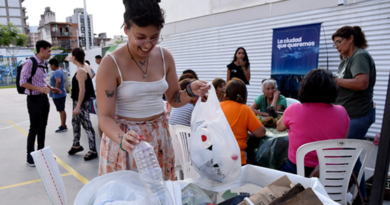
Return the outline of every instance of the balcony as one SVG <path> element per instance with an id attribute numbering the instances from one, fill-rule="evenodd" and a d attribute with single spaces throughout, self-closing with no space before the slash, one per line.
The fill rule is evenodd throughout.
<path id="1" fill-rule="evenodd" d="M 54 37 L 74 37 L 77 35 L 73 35 L 68 32 L 51 32 L 51 36 Z"/>

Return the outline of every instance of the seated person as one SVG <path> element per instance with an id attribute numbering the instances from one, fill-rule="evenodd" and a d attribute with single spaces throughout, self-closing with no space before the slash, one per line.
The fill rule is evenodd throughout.
<path id="1" fill-rule="evenodd" d="M 189 103 L 183 106 L 178 108 L 172 107 L 170 114 L 169 123 L 171 125 L 181 125 L 190 127 L 192 114 L 195 104 L 198 98 L 192 98 Z M 185 90 L 188 84 L 189 84 L 195 81 L 195 79 L 188 79 L 188 78 L 179 82 L 181 90 Z"/>
<path id="2" fill-rule="evenodd" d="M 246 165 L 246 159 L 244 151 L 247 146 L 248 130 L 256 137 L 264 137 L 265 133 L 265 128 L 252 111 L 249 106 L 246 105 L 247 97 L 247 91 L 245 83 L 241 80 L 237 78 L 232 78 L 227 84 L 224 98 L 224 102 L 220 102 L 221 107 L 234 134 L 241 151 L 241 161 L 242 165 Z"/>
<path id="3" fill-rule="evenodd" d="M 213 85 L 216 91 L 216 92 L 218 99 L 220 102 L 223 101 L 225 89 L 226 81 L 220 78 L 215 78 L 212 82 Z"/>
<path id="4" fill-rule="evenodd" d="M 276 111 L 281 111 L 287 108 L 287 103 L 286 99 L 282 94 L 281 96 L 280 91 L 277 90 L 277 82 L 273 79 L 267 79 L 262 82 L 262 92 L 264 93 L 255 98 L 255 102 L 251 105 L 251 108 L 256 115 L 260 115 L 263 116 L 268 117 L 267 108 L 271 106 L 273 106 L 274 107 Z"/>
<path id="5" fill-rule="evenodd" d="M 185 70 L 181 73 L 184 75 L 185 74 L 189 74 L 193 76 L 193 78 L 196 78 L 194 79 L 199 80 L 197 75 L 196 72 L 191 69 L 186 69 L 188 70 Z"/>
<path id="6" fill-rule="evenodd" d="M 348 132 L 350 120 L 346 111 L 341 105 L 333 105 L 337 97 L 337 84 L 330 71 L 319 69 L 312 69 L 303 79 L 298 94 L 298 99 L 303 104 L 292 104 L 286 109 L 283 116 L 277 121 L 277 129 L 282 132 L 289 128 L 289 137 L 288 160 L 286 164 L 281 169 L 282 171 L 297 174 L 296 161 L 296 153 L 299 147 L 305 144 L 318 141 L 334 139 L 342 139 L 348 137 Z M 305 171 L 305 175 L 307 178 L 318 164 L 319 164 L 316 151 L 307 154 L 304 161 Z"/>

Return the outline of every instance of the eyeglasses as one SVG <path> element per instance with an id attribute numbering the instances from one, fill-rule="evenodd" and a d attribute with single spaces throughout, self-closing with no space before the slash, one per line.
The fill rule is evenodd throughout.
<path id="1" fill-rule="evenodd" d="M 338 41 L 334 42 L 333 47 L 335 48 L 339 46 L 340 46 L 341 42 L 346 38 L 344 38 Z"/>
<path id="2" fill-rule="evenodd" d="M 142 46 L 145 45 L 145 44 L 150 42 L 153 46 L 158 44 L 162 42 L 163 41 L 163 37 L 162 36 L 158 38 L 153 38 L 149 40 L 143 39 L 136 39 L 136 38 L 133 32 L 131 30 L 134 39 L 136 43 L 138 46 Z"/>

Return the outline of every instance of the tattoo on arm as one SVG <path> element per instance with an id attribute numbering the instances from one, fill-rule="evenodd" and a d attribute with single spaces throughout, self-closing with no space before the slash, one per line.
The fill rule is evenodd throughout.
<path id="1" fill-rule="evenodd" d="M 118 136 L 118 138 L 121 139 L 123 138 L 123 135 L 122 137 L 119 133 Z"/>
<path id="2" fill-rule="evenodd" d="M 181 99 L 180 98 L 182 91 L 181 90 L 176 93 L 175 94 L 173 97 L 173 102 L 177 103 L 181 103 Z"/>
<path id="3" fill-rule="evenodd" d="M 115 91 L 114 90 L 110 91 L 109 90 L 105 90 L 106 94 L 108 98 L 112 98 L 114 95 Z"/>

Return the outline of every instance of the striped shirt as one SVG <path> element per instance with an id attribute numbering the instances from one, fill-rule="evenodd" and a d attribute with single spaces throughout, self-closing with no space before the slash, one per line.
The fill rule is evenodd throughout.
<path id="1" fill-rule="evenodd" d="M 187 104 L 179 108 L 172 108 L 169 120 L 169 124 L 172 125 L 181 125 L 190 127 L 191 123 L 191 118 L 194 107 L 194 105 L 190 103 L 187 103 Z"/>
<path id="2" fill-rule="evenodd" d="M 44 87 L 48 86 L 47 85 L 46 79 L 47 71 L 47 70 L 40 67 L 38 67 L 35 74 L 32 78 L 32 80 L 31 84 L 35 86 Z M 20 81 L 20 85 L 22 85 L 27 82 L 31 75 L 31 74 L 33 63 L 31 59 L 28 59 L 24 64 L 21 71 Z M 44 61 L 41 61 L 36 55 L 34 56 L 37 61 L 37 65 L 46 66 Z M 42 93 L 40 91 L 32 90 L 32 95 L 38 95 Z M 25 90 L 25 94 L 30 95 L 30 90 L 26 88 Z"/>

